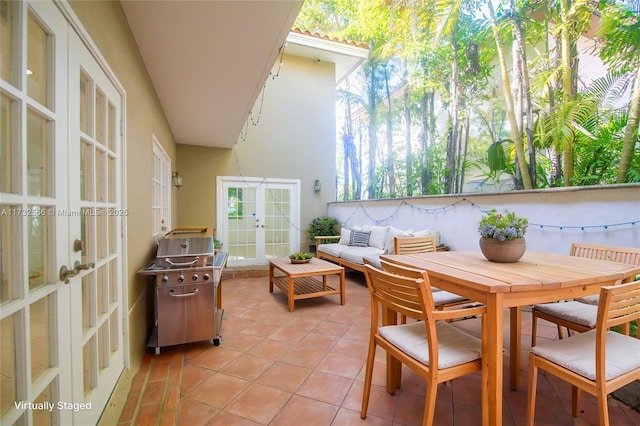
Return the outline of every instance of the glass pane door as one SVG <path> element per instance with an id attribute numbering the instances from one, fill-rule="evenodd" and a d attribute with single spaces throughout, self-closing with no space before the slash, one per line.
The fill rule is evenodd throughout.
<path id="1" fill-rule="evenodd" d="M 70 204 L 69 233 L 75 249 L 72 257 L 79 273 L 71 282 L 71 316 L 77 320 L 71 323 L 72 363 L 74 368 L 73 397 L 76 403 L 91 403 L 97 410 L 81 410 L 73 414 L 76 424 L 93 424 L 97 421 L 123 368 L 122 317 L 122 257 L 121 226 L 126 213 L 121 204 L 121 138 L 120 134 L 121 112 L 121 96 L 75 33 L 70 36 L 69 81 L 70 141 L 71 151 L 69 168 L 72 178 L 69 184 Z"/>
<path id="2" fill-rule="evenodd" d="M 299 181 L 290 181 L 271 179 L 220 177 L 218 181 L 218 192 L 221 196 L 218 202 L 218 213 L 217 236 L 224 244 L 223 249 L 229 253 L 228 266 L 236 266 L 265 265 L 269 258 L 286 256 L 298 250 L 299 240 L 299 199 L 298 195 Z"/>
<path id="3" fill-rule="evenodd" d="M 67 24 L 51 2 L 20 2 L 0 0 L 0 37 L 1 41 L 0 96 L 0 361 L 0 424 L 66 424 L 72 421 L 71 414 L 58 410 L 57 405 L 50 410 L 31 410 L 29 404 L 71 400 L 71 373 L 69 359 L 69 289 L 58 277 L 58 268 L 68 261 L 67 238 L 69 221 L 58 213 L 68 208 L 67 179 L 64 172 L 68 153 L 66 144 L 67 130 L 64 106 L 66 79 L 58 77 L 66 75 L 66 44 Z"/>

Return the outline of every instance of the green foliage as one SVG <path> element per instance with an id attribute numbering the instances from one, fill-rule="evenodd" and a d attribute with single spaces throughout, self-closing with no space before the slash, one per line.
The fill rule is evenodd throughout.
<path id="1" fill-rule="evenodd" d="M 573 177 L 566 183 L 576 185 L 604 185 L 616 182 L 616 173 L 622 157 L 633 145 L 626 182 L 640 182 L 640 158 L 638 132 L 631 127 L 629 93 L 631 72 L 640 68 L 640 21 L 628 2 L 615 5 L 610 1 L 572 0 L 564 14 L 559 2 L 495 2 L 498 31 L 494 34 L 485 18 L 485 2 L 458 0 L 427 0 L 418 2 L 357 0 L 306 0 L 294 26 L 333 37 L 368 43 L 371 53 L 358 75 L 349 78 L 350 85 L 340 92 L 340 101 L 350 101 L 353 119 L 349 124 L 362 168 L 359 182 L 366 191 L 363 198 L 439 194 L 449 190 L 448 174 L 457 182 L 460 174 L 477 179 L 477 170 L 486 181 L 494 180 L 498 186 L 507 174 L 516 179 L 513 143 L 504 143 L 511 125 L 506 123 L 500 83 L 493 70 L 496 60 L 496 34 L 507 51 L 513 47 L 516 24 L 523 32 L 533 106 L 536 182 L 531 182 L 536 189 L 563 184 L 565 148 L 570 147 L 574 155 L 568 175 Z M 590 27 L 596 5 L 600 8 L 601 24 L 596 37 L 600 56 L 609 69 L 618 72 L 595 81 L 583 91 L 581 76 L 573 76 L 581 92 L 566 98 L 561 81 L 563 67 L 559 62 L 562 44 L 550 42 L 566 28 L 574 38 Z M 388 129 L 385 83 L 390 86 L 393 129 Z M 511 89 L 515 96 L 518 69 L 509 58 Z M 447 144 L 453 121 L 458 123 L 456 143 Z M 582 63 L 583 51 L 571 49 L 571 61 Z M 392 156 L 382 142 L 390 132 L 393 136 Z M 407 143 L 412 145 L 409 172 L 406 163 Z M 391 194 L 389 181 L 395 175 L 395 193 Z M 350 196 L 359 200 L 363 195 L 352 190 Z M 404 91 L 408 92 L 409 105 L 403 105 Z M 393 163 L 393 175 L 386 166 L 390 158 Z M 530 162 L 529 147 L 524 147 L 525 155 Z M 338 171 L 345 166 L 338 157 Z M 456 80 L 457 98 L 451 85 Z M 404 135 L 407 127 L 411 128 L 411 135 Z M 407 115 L 412 122 L 403 123 Z"/>
<path id="2" fill-rule="evenodd" d="M 507 164 L 506 157 L 502 143 L 506 142 L 513 143 L 511 140 L 506 139 L 504 140 L 498 141 L 490 145 L 489 149 L 487 150 L 488 162 L 489 170 L 493 172 L 499 171 L 507 169 Z"/>
<path id="3" fill-rule="evenodd" d="M 313 219 L 310 225 L 306 231 L 310 241 L 315 243 L 315 236 L 336 236 L 341 235 L 337 228 L 340 222 L 336 218 L 326 217 L 320 217 Z"/>
<path id="4" fill-rule="evenodd" d="M 597 36 L 602 43 L 600 52 L 600 56 L 603 61 L 612 68 L 623 72 L 637 69 L 640 65 L 640 32 L 640 20 L 638 16 L 638 11 L 632 11 L 630 5 L 621 5 L 611 4 L 604 7 L 601 14 L 602 20 Z"/>

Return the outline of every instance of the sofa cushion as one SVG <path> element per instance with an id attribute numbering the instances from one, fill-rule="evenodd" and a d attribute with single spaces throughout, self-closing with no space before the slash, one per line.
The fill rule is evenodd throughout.
<path id="1" fill-rule="evenodd" d="M 368 246 L 370 235 L 370 231 L 358 231 L 352 230 L 350 235 L 349 246 L 366 247 Z"/>
<path id="2" fill-rule="evenodd" d="M 323 253 L 336 257 L 340 257 L 344 250 L 348 249 L 348 246 L 346 245 L 335 243 L 329 244 L 322 244 L 317 247 L 317 251 Z"/>
<path id="3" fill-rule="evenodd" d="M 373 247 L 361 247 L 351 246 L 341 252 L 340 258 L 353 263 L 363 265 L 363 258 L 366 256 L 373 256 L 383 254 L 383 250 Z"/>
<path id="4" fill-rule="evenodd" d="M 380 260 L 380 256 L 378 255 L 369 255 L 363 257 L 363 261 L 367 261 L 370 264 L 378 269 L 382 270 L 382 266 Z"/>
<path id="5" fill-rule="evenodd" d="M 375 247 L 380 249 L 384 249 L 389 229 L 389 226 L 372 226 L 363 229 L 371 232 L 370 236 L 368 246 Z"/>

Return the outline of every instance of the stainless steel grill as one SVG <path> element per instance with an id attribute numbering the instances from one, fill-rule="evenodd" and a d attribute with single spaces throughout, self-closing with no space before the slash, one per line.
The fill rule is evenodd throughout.
<path id="1" fill-rule="evenodd" d="M 198 341 L 209 340 L 216 346 L 220 344 L 221 338 L 220 332 L 223 313 L 221 305 L 221 274 L 226 262 L 226 253 L 214 254 L 213 231 L 209 228 L 179 228 L 170 232 L 160 240 L 155 261 L 150 265 L 137 272 L 146 275 L 155 275 L 155 326 L 147 347 L 155 347 L 156 356 L 162 347 Z"/>
<path id="2" fill-rule="evenodd" d="M 168 233 L 164 238 L 160 240 L 157 252 L 156 263 L 159 267 L 176 268 L 212 265 L 214 256 L 213 231 L 209 228 L 179 228 Z"/>

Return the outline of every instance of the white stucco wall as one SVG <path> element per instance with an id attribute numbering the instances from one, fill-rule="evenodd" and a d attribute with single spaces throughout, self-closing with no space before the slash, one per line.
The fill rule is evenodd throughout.
<path id="1" fill-rule="evenodd" d="M 432 229 L 440 232 L 441 242 L 458 251 L 479 251 L 477 225 L 483 210 L 494 208 L 499 210 L 508 209 L 529 220 L 529 227 L 526 236 L 528 250 L 552 252 L 568 254 L 572 241 L 631 247 L 640 247 L 640 184 L 628 184 L 603 187 L 562 188 L 530 191 L 521 191 L 499 194 L 473 194 L 434 196 L 415 198 L 329 203 L 327 214 L 336 218 L 346 227 L 357 225 L 389 225 L 402 229 Z"/>

